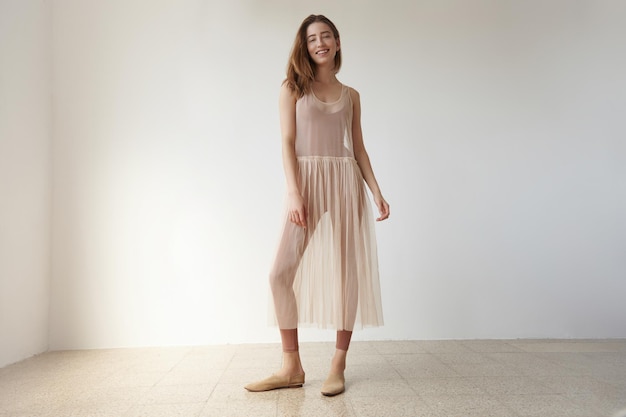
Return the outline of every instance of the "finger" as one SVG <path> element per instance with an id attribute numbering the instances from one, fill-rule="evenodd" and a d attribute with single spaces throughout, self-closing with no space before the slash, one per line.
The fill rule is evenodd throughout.
<path id="1" fill-rule="evenodd" d="M 301 211 L 301 217 L 300 215 L 301 221 L 301 226 L 304 228 L 306 228 L 307 224 L 307 215 L 306 210 L 304 207 Z"/>
<path id="2" fill-rule="evenodd" d="M 306 213 L 303 207 L 294 212 L 297 220 L 297 225 L 301 227 L 305 227 L 306 225 Z"/>
<path id="3" fill-rule="evenodd" d="M 389 205 L 385 202 L 384 201 L 380 203 L 379 210 L 380 214 L 379 218 L 375 220 L 380 221 L 387 219 L 389 217 L 390 213 Z"/>
<path id="4" fill-rule="evenodd" d="M 303 225 L 303 221 L 302 216 L 300 211 L 295 211 L 294 214 L 294 224 L 298 225 L 296 226 L 302 227 Z"/>

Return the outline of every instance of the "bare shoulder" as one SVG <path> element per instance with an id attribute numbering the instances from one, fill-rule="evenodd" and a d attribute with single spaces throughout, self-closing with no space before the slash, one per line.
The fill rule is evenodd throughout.
<path id="1" fill-rule="evenodd" d="M 360 100 L 360 96 L 359 92 L 355 89 L 351 87 L 348 87 L 351 101 L 356 120 L 360 118 L 361 105 Z"/>
<path id="2" fill-rule="evenodd" d="M 360 96 L 359 92 L 355 89 L 351 87 L 348 87 L 352 104 L 353 108 L 353 110 L 357 115 L 360 114 L 361 103 L 360 102 Z"/>
<path id="3" fill-rule="evenodd" d="M 358 91 L 354 88 L 352 87 L 348 87 L 350 94 L 351 98 L 353 101 L 354 102 L 359 102 L 360 100 L 360 95 Z"/>
<path id="4" fill-rule="evenodd" d="M 285 82 L 281 86 L 279 94 L 279 98 L 278 102 L 279 112 L 281 120 L 287 121 L 295 119 L 296 109 L 296 99 L 290 86 Z"/>
<path id="5" fill-rule="evenodd" d="M 286 81 L 281 84 L 279 95 L 281 103 L 282 102 L 291 102 L 295 103 L 296 99 L 292 89 L 291 88 Z"/>

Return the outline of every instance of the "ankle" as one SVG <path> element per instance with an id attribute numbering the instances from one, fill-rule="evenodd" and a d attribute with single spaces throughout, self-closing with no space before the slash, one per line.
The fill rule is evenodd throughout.
<path id="1" fill-rule="evenodd" d="M 283 352 L 283 362 L 281 371 L 284 373 L 294 375 L 303 373 L 303 370 L 298 350 L 294 352 Z"/>
<path id="2" fill-rule="evenodd" d="M 331 365 L 329 373 L 332 374 L 334 374 L 343 375 L 345 371 L 345 366 Z"/>
<path id="3" fill-rule="evenodd" d="M 331 372 L 334 373 L 343 373 L 346 367 L 346 356 L 347 352 L 338 349 L 333 357 L 331 361 Z"/>

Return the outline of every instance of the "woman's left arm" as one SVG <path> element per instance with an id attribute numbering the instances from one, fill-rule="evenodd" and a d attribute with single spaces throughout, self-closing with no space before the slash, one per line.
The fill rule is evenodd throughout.
<path id="1" fill-rule="evenodd" d="M 364 146 L 361 125 L 361 117 L 360 94 L 354 89 L 350 87 L 350 93 L 353 105 L 352 135 L 354 154 L 361 171 L 364 179 L 373 195 L 374 201 L 381 215 L 375 220 L 380 221 L 387 219 L 390 214 L 389 204 L 385 200 L 375 177 L 368 154 Z"/>

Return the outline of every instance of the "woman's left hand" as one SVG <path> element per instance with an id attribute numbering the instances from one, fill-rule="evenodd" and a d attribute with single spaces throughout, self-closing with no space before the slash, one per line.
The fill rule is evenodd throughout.
<path id="1" fill-rule="evenodd" d="M 377 218 L 376 221 L 380 221 L 384 220 L 388 218 L 390 214 L 390 209 L 389 205 L 386 201 L 382 196 L 377 196 L 373 198 L 380 214 L 380 217 Z"/>

